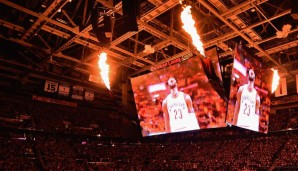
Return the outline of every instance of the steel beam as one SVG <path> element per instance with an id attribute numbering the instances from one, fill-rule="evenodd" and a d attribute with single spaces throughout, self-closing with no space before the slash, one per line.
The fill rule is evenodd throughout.
<path id="1" fill-rule="evenodd" d="M 278 66 L 285 71 L 290 75 L 292 75 L 287 69 L 282 66 L 266 52 L 256 43 L 253 41 L 243 33 L 240 31 L 231 23 L 226 19 L 219 14 L 215 9 L 206 2 L 204 1 L 200 1 L 200 4 L 204 6 L 206 8 L 217 17 L 223 22 L 236 32 L 251 45 L 259 51 L 266 57 Z"/>

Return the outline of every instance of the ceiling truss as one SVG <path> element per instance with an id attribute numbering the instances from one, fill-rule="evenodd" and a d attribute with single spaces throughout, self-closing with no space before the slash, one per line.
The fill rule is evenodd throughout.
<path id="1" fill-rule="evenodd" d="M 137 21 L 139 30 L 138 32 L 128 32 L 113 39 L 109 48 L 99 46 L 99 42 L 92 32 L 92 27 L 89 21 L 88 7 L 88 1 L 82 1 L 56 0 L 51 3 L 40 13 L 23 5 L 16 3 L 12 0 L 2 0 L 1 4 L 9 7 L 34 18 L 34 20 L 28 27 L 20 23 L 0 18 L 0 26 L 13 31 L 20 35 L 18 38 L 14 37 L 8 37 L 3 33 L 0 38 L 20 44 L 29 48 L 40 49 L 45 55 L 37 65 L 41 68 L 49 64 L 67 67 L 60 75 L 68 78 L 68 74 L 74 71 L 80 72 L 86 74 L 93 74 L 85 67 L 94 68 L 98 67 L 91 62 L 97 59 L 97 54 L 101 51 L 107 52 L 111 57 L 109 60 L 112 65 L 117 65 L 126 67 L 134 70 L 133 76 L 149 69 L 155 65 L 187 55 L 190 53 L 199 54 L 191 44 L 190 38 L 183 32 L 177 29 L 176 23 L 178 19 L 174 17 L 179 5 L 179 0 L 168 0 L 164 1 L 156 0 L 151 0 L 144 2 L 144 12 Z M 280 5 L 274 13 L 262 7 L 268 3 L 272 6 L 273 0 L 248 0 L 230 7 L 219 0 L 201 1 L 189 1 L 201 15 L 213 15 L 216 19 L 216 23 L 221 26 L 207 31 L 202 30 L 204 48 L 216 46 L 220 49 L 220 55 L 222 58 L 233 55 L 231 48 L 231 42 L 236 42 L 240 39 L 244 40 L 251 49 L 256 52 L 255 54 L 267 62 L 270 61 L 278 68 L 282 69 L 287 75 L 292 75 L 296 71 L 291 71 L 274 59 L 271 55 L 287 49 L 298 47 L 297 39 L 292 39 L 285 43 L 265 50 L 263 44 L 278 40 L 275 34 L 266 37 L 256 31 L 258 27 L 267 28 L 272 27 L 274 32 L 282 28 L 275 22 L 282 18 L 289 18 L 291 12 L 291 8 L 282 8 L 283 4 L 278 4 Z M 122 11 L 122 6 L 121 2 L 113 6 L 112 0 L 97 0 L 97 2 L 108 8 L 107 14 L 111 15 L 117 12 L 117 17 L 121 19 Z M 90 53 L 80 58 L 68 54 L 68 50 L 73 48 L 78 46 L 89 49 Z M 255 15 L 260 16 L 258 21 L 249 24 L 241 18 L 242 13 L 249 16 L 251 9 L 256 9 Z M 151 40 L 150 44 L 156 53 L 153 55 L 147 54 L 142 51 L 144 45 L 148 44 L 147 40 Z M 48 42 L 50 36 L 54 37 L 62 43 L 54 47 L 52 42 Z M 60 59 L 70 63 L 66 65 L 58 62 L 54 63 L 50 60 L 54 58 Z M 26 74 L 21 79 L 25 80 L 34 75 L 34 71 Z M 298 28 L 293 26 L 288 34 L 293 34 L 297 32 Z M 66 23 L 59 21 L 56 16 L 62 14 Z M 33 40 L 37 38 L 45 47 L 41 47 Z M 133 42 L 131 48 L 124 48 L 127 42 Z M 68 10 L 71 3 L 75 3 L 73 12 Z M 220 34 L 221 29 L 229 30 L 226 33 Z M 213 36 L 213 38 L 204 40 L 204 36 Z M 163 21 L 164 17 L 168 17 L 169 23 Z M 171 48 L 171 52 L 165 50 Z M 144 35 L 148 36 L 144 40 Z M 102 16 L 100 20 L 104 20 Z"/>

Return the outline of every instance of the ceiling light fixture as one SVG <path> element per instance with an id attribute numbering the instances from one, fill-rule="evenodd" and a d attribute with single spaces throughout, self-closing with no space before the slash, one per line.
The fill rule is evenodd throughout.
<path id="1" fill-rule="evenodd" d="M 277 31 L 276 34 L 277 38 L 286 38 L 288 35 L 290 31 L 292 26 L 289 24 L 285 24 L 282 28 L 282 30 L 281 31 Z"/>
<path id="2" fill-rule="evenodd" d="M 155 52 L 155 51 L 154 47 L 153 49 L 151 45 L 145 45 L 144 48 L 146 48 L 142 51 L 147 54 L 151 54 Z"/>

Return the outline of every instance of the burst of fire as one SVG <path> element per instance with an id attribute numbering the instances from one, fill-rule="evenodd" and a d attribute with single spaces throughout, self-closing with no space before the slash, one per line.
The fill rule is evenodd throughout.
<path id="1" fill-rule="evenodd" d="M 276 70 L 272 68 L 271 70 L 273 71 L 272 87 L 272 93 L 276 90 L 279 83 L 280 78 L 278 74 L 278 70 Z"/>
<path id="2" fill-rule="evenodd" d="M 199 51 L 201 55 L 205 56 L 204 48 L 203 47 L 203 42 L 202 44 L 201 39 L 197 32 L 196 28 L 195 27 L 195 22 L 193 18 L 192 19 L 191 10 L 191 6 L 187 5 L 188 6 L 183 6 L 183 10 L 181 14 L 181 19 L 183 24 L 182 28 L 191 36 L 193 45 L 195 46 L 198 51 Z"/>
<path id="3" fill-rule="evenodd" d="M 100 70 L 100 74 L 104 83 L 106 87 L 110 90 L 109 74 L 109 65 L 106 64 L 107 56 L 108 55 L 104 52 L 102 52 L 99 56 L 98 54 L 99 58 L 98 65 L 101 71 Z"/>

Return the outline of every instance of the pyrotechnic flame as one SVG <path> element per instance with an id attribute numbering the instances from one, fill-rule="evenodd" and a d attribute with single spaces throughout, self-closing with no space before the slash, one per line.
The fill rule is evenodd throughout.
<path id="1" fill-rule="evenodd" d="M 272 93 L 276 90 L 279 83 L 280 78 L 278 74 L 278 70 L 276 70 L 272 68 L 271 70 L 273 71 L 272 87 Z"/>
<path id="2" fill-rule="evenodd" d="M 182 28 L 191 36 L 193 45 L 195 46 L 198 51 L 199 51 L 201 55 L 205 56 L 203 45 L 203 42 L 202 44 L 201 39 L 197 32 L 196 28 L 195 27 L 195 22 L 193 18 L 192 19 L 191 10 L 191 6 L 187 5 L 188 6 L 183 6 L 183 10 L 181 14 L 181 19 L 183 24 Z"/>
<path id="3" fill-rule="evenodd" d="M 109 65 L 106 64 L 107 56 L 108 55 L 104 52 L 102 52 L 99 56 L 98 54 L 99 58 L 98 65 L 101 71 L 100 70 L 100 74 L 104 83 L 106 87 L 110 90 L 109 74 Z"/>

